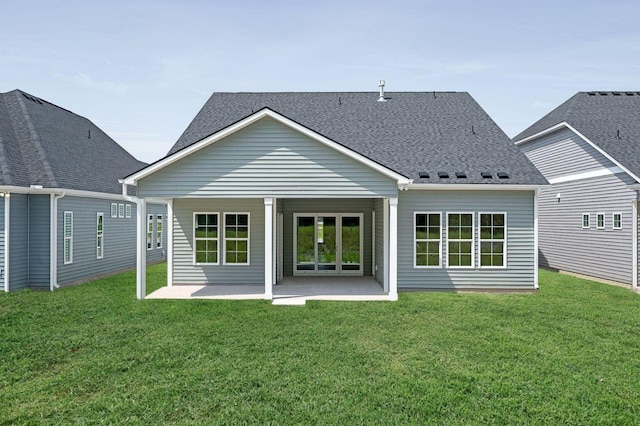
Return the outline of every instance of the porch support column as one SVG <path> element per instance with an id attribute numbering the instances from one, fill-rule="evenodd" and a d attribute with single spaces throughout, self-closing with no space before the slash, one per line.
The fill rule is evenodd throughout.
<path id="1" fill-rule="evenodd" d="M 638 200 L 632 202 L 632 246 L 632 288 L 634 291 L 638 291 Z M 637 193 L 636 197 L 640 197 L 640 193 Z"/>
<path id="2" fill-rule="evenodd" d="M 264 253 L 265 257 L 264 262 L 264 284 L 265 286 L 264 299 L 269 300 L 273 298 L 272 290 L 273 276 L 273 222 L 274 214 L 273 216 L 274 198 L 264 198 L 264 221 L 265 225 L 264 246 Z"/>
<path id="3" fill-rule="evenodd" d="M 173 199 L 170 199 L 167 204 L 167 213 L 165 226 L 167 230 L 167 244 L 166 242 L 167 250 L 167 285 L 172 287 L 173 283 Z"/>
<path id="4" fill-rule="evenodd" d="M 137 222 L 137 256 L 136 279 L 136 287 L 137 299 L 141 300 L 145 298 L 146 294 L 146 254 L 147 250 L 146 233 L 146 203 L 145 199 L 139 199 L 136 204 L 137 210 L 136 214 Z"/>
<path id="5" fill-rule="evenodd" d="M 389 301 L 398 301 L 397 282 L 397 217 L 398 197 L 393 197 L 389 199 Z"/>

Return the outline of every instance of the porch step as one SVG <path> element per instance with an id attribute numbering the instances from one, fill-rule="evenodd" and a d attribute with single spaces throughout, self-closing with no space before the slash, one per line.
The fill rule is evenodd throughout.
<path id="1" fill-rule="evenodd" d="M 294 306 L 304 306 L 306 303 L 306 299 L 303 297 L 282 297 L 280 298 L 274 298 L 272 302 L 273 305 Z"/>

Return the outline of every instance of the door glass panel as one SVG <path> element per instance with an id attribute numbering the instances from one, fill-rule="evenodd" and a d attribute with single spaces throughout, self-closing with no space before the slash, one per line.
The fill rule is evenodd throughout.
<path id="1" fill-rule="evenodd" d="M 318 261 L 318 270 L 336 270 L 336 218 L 327 216 L 319 216 L 317 220 L 317 239 Z"/>
<path id="2" fill-rule="evenodd" d="M 342 254 L 341 258 L 342 264 L 342 270 L 360 270 L 360 217 L 342 217 L 342 229 L 341 233 L 342 237 Z"/>
<path id="3" fill-rule="evenodd" d="M 297 217 L 297 270 L 315 270 L 315 244 L 314 240 L 315 236 L 315 222 L 314 217 Z"/>

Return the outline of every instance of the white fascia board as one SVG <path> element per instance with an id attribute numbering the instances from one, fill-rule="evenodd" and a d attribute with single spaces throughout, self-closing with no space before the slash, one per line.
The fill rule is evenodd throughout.
<path id="1" fill-rule="evenodd" d="M 607 153 L 601 148 L 591 141 L 584 135 L 572 126 L 566 122 L 562 122 L 549 128 L 523 139 L 513 143 L 519 145 L 529 142 L 533 140 L 554 132 L 564 127 L 572 131 L 596 150 L 612 162 L 623 171 L 633 178 L 636 182 L 640 182 L 640 177 L 639 177 L 633 173 L 618 161 Z"/>
<path id="2" fill-rule="evenodd" d="M 349 157 L 388 177 L 397 181 L 399 185 L 405 185 L 410 184 L 411 180 L 406 177 L 383 166 L 362 155 L 355 152 L 329 139 L 282 115 L 268 109 L 263 109 L 238 122 L 183 149 L 125 178 L 123 182 L 129 185 L 136 185 L 138 180 L 148 176 L 216 142 L 221 140 L 242 129 L 266 117 L 269 117 Z"/>
<path id="3" fill-rule="evenodd" d="M 428 190 L 451 191 L 461 190 L 484 191 L 531 191 L 540 189 L 551 185 L 528 185 L 506 184 L 414 184 L 408 186 L 408 190 Z"/>
<path id="4" fill-rule="evenodd" d="M 586 172 L 570 175 L 566 175 L 548 179 L 550 184 L 555 184 L 585 179 L 606 176 L 613 175 L 625 172 L 619 167 L 615 166 L 610 168 L 603 168 Z"/>
<path id="5" fill-rule="evenodd" d="M 88 198 L 113 199 L 116 200 L 124 200 L 123 196 L 118 194 L 97 192 L 60 188 L 48 188 L 38 189 L 15 186 L 0 186 L 0 192 L 8 193 L 25 194 L 64 194 L 67 196 L 74 196 Z"/>

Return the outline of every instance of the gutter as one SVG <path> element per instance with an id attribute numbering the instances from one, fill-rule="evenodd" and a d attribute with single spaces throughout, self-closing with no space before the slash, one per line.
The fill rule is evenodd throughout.
<path id="1" fill-rule="evenodd" d="M 58 236 L 57 229 L 58 231 L 57 222 L 58 200 L 62 199 L 66 195 L 65 191 L 61 193 L 50 193 L 50 292 L 60 287 L 57 283 L 57 246 Z"/>

